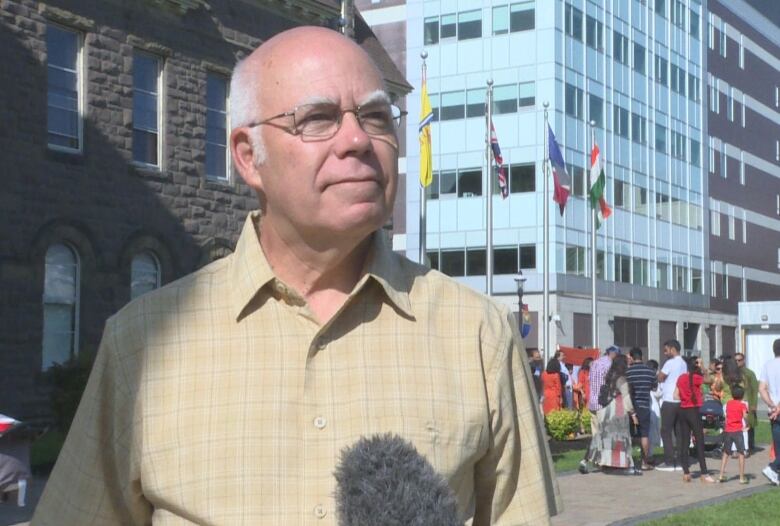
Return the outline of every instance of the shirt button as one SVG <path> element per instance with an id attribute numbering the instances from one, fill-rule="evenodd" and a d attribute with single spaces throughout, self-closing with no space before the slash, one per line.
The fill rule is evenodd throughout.
<path id="1" fill-rule="evenodd" d="M 314 513 L 317 518 L 321 519 L 325 517 L 327 513 L 327 511 L 323 505 L 319 504 L 314 507 Z"/>
<path id="2" fill-rule="evenodd" d="M 321 416 L 317 416 L 316 418 L 315 416 L 314 422 L 313 422 L 316 428 L 320 429 L 324 429 L 326 426 L 327 422 L 325 418 Z"/>

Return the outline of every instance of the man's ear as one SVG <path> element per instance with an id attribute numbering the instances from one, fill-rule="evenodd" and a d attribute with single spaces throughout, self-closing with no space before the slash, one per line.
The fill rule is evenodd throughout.
<path id="1" fill-rule="evenodd" d="M 249 135 L 250 131 L 248 128 L 236 128 L 231 132 L 230 139 L 230 147 L 234 165 L 236 169 L 246 184 L 257 192 L 263 192 L 262 179 L 254 163 L 254 154 L 251 139 Z"/>

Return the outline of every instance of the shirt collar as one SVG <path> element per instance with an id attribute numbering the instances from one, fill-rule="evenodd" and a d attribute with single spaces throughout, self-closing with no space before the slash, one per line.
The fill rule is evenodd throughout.
<path id="1" fill-rule="evenodd" d="M 233 255 L 230 270 L 230 279 L 234 319 L 239 318 L 252 300 L 256 297 L 261 289 L 276 278 L 263 252 L 257 235 L 260 223 L 260 211 L 254 211 L 247 216 Z M 371 235 L 371 244 L 365 268 L 365 277 L 372 279 L 380 285 L 391 303 L 409 317 L 413 317 L 409 295 L 412 280 L 411 276 L 403 272 L 400 256 L 392 252 L 386 235 L 380 230 Z M 358 286 L 364 286 L 366 279 L 362 279 Z"/>

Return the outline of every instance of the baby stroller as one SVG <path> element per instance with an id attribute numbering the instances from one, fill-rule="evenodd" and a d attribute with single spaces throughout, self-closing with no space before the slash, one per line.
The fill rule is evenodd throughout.
<path id="1" fill-rule="evenodd" d="M 704 451 L 713 458 L 721 458 L 723 442 L 723 433 L 725 426 L 725 417 L 722 403 L 718 400 L 714 399 L 704 400 L 699 412 L 702 426 L 704 439 Z"/>

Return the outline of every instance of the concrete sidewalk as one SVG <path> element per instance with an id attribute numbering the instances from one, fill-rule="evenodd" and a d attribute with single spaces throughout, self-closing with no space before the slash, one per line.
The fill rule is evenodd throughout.
<path id="1" fill-rule="evenodd" d="M 553 518 L 552 524 L 558 526 L 629 525 L 698 507 L 744 496 L 761 491 L 777 491 L 780 499 L 780 489 L 771 485 L 761 472 L 768 462 L 768 447 L 747 458 L 745 472 L 751 482 L 747 485 L 740 485 L 738 479 L 738 460 L 732 458 L 727 466 L 728 482 L 719 484 L 702 484 L 698 477 L 698 463 L 691 459 L 691 472 L 695 479 L 690 483 L 683 483 L 682 472 L 670 472 L 648 471 L 639 476 L 618 475 L 595 472 L 584 475 L 575 472 L 558 476 L 558 481 L 564 504 L 564 513 Z M 707 458 L 707 467 L 716 480 L 720 467 L 720 460 Z"/>

